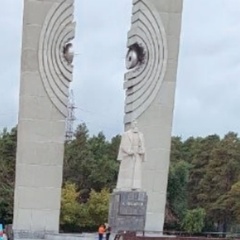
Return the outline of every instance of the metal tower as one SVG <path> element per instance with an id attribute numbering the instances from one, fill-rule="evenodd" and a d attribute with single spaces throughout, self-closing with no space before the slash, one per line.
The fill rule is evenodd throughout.
<path id="1" fill-rule="evenodd" d="M 76 120 L 75 116 L 75 112 L 76 106 L 75 108 L 74 94 L 72 89 L 70 92 L 68 106 L 68 116 L 66 122 L 66 141 L 70 141 L 73 139 L 74 129 L 73 131 L 74 125 L 74 121 Z"/>

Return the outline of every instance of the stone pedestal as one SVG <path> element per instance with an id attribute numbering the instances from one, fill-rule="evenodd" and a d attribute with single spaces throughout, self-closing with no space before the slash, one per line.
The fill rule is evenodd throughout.
<path id="1" fill-rule="evenodd" d="M 140 191 L 115 191 L 111 196 L 110 202 L 109 215 L 109 219 L 108 221 L 113 233 L 116 233 L 120 231 L 143 231 L 145 227 L 146 212 L 147 206 L 147 196 L 146 192 Z"/>

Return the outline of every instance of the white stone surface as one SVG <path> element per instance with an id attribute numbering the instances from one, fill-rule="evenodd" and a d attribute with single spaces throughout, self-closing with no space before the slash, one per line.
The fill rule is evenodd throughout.
<path id="1" fill-rule="evenodd" d="M 98 234 L 97 232 L 95 233 L 90 233 L 74 234 L 47 234 L 46 236 L 46 240 L 77 240 L 81 239 L 88 240 L 97 240 L 98 238 Z M 111 235 L 111 239 L 114 239 L 114 237 L 112 233 Z"/>
<path id="2" fill-rule="evenodd" d="M 139 129 L 143 134 L 145 139 L 146 157 L 147 161 L 143 163 L 143 189 L 147 190 L 148 198 L 148 207 L 146 223 L 146 231 L 153 232 L 160 232 L 163 230 L 165 205 L 169 163 L 173 112 L 178 58 L 181 27 L 181 21 L 183 0 L 133 0 L 133 8 L 132 27 L 128 34 L 128 46 L 130 49 L 133 44 L 138 44 L 144 49 L 145 55 L 145 61 L 129 71 L 125 75 L 125 79 L 124 86 L 126 90 L 125 125 L 127 130 L 131 122 L 137 118 Z"/>
<path id="3" fill-rule="evenodd" d="M 59 223 L 62 175 L 64 147 L 65 133 L 65 121 L 67 109 L 68 91 L 69 82 L 72 80 L 72 70 L 73 66 L 69 65 L 63 58 L 63 46 L 67 43 L 74 37 L 73 8 L 73 0 L 24 0 L 24 8 L 23 31 L 21 75 L 18 132 L 15 191 L 14 204 L 14 215 L 13 230 L 17 232 L 58 232 Z M 64 22 L 62 16 L 60 12 L 64 12 Z"/>
<path id="4" fill-rule="evenodd" d="M 119 150 L 118 159 L 120 162 L 120 166 L 116 190 L 118 191 L 141 190 L 142 188 L 142 164 L 145 159 L 145 152 L 144 137 L 142 133 L 138 131 L 137 122 L 133 122 L 131 129 L 125 132 L 122 136 Z"/>

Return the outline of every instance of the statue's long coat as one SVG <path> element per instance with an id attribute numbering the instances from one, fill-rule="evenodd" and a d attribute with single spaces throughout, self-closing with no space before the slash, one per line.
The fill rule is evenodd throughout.
<path id="1" fill-rule="evenodd" d="M 124 133 L 123 133 L 121 141 L 119 150 L 118 159 L 121 162 L 119 172 L 117 185 L 117 189 L 128 190 L 136 189 L 140 189 L 142 188 L 141 184 L 142 172 L 142 163 L 144 160 L 145 149 L 144 142 L 143 134 L 139 132 L 138 131 L 139 141 L 138 151 L 136 154 L 132 155 L 130 153 L 134 151 L 132 146 L 133 138 L 133 134 L 132 130 L 130 130 Z"/>

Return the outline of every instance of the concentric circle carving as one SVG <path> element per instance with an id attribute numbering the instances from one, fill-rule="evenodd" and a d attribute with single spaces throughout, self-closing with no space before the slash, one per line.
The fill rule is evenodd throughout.
<path id="1" fill-rule="evenodd" d="M 69 84 L 72 80 L 73 67 L 68 59 L 72 57 L 72 55 L 68 55 L 68 58 L 66 58 L 66 54 L 70 54 L 66 51 L 66 47 L 74 37 L 75 33 L 75 23 L 73 23 L 73 16 L 74 10 L 73 1 L 63 1 L 59 3 L 54 3 L 53 6 L 46 17 L 41 33 L 39 43 L 39 50 L 38 54 L 39 66 L 39 70 L 43 84 L 43 85 L 48 96 L 54 105 L 65 118 L 67 115 L 67 109 L 69 89 Z"/>
<path id="2" fill-rule="evenodd" d="M 128 48 L 131 49 L 131 47 L 136 45 L 144 51 L 144 59 L 137 64 L 134 62 L 135 67 L 130 69 L 130 71 L 125 74 L 125 78 L 124 87 L 126 90 L 125 115 L 125 124 L 129 123 L 143 114 L 149 107 L 158 94 L 166 72 L 168 55 L 166 33 L 158 10 L 147 0 L 135 0 L 134 2 L 132 20 L 132 27 L 128 34 Z"/>

